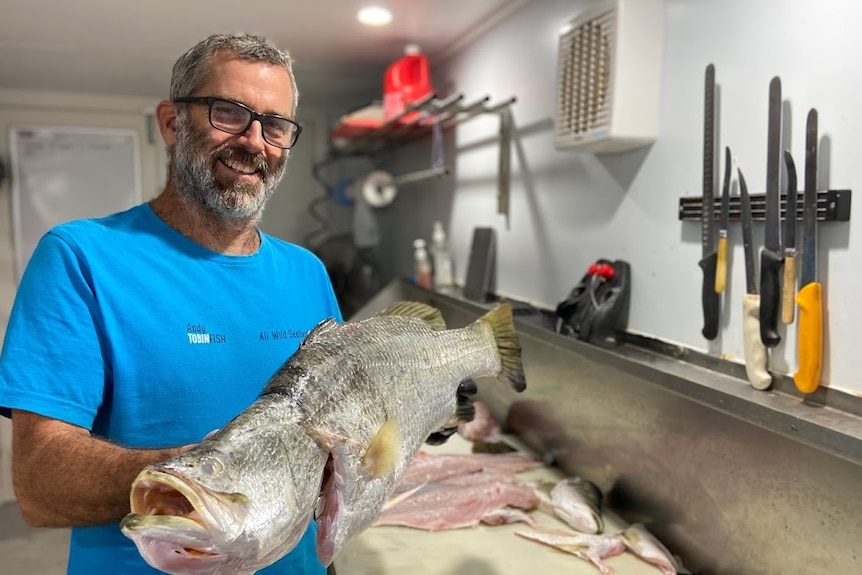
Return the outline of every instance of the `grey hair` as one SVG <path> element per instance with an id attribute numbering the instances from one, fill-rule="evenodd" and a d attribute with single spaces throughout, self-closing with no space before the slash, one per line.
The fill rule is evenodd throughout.
<path id="1" fill-rule="evenodd" d="M 293 92 L 292 114 L 295 114 L 298 102 L 298 91 L 292 67 L 292 60 L 288 53 L 277 48 L 271 44 L 262 36 L 244 34 L 240 35 L 213 35 L 200 42 L 185 53 L 174 64 L 171 78 L 170 99 L 192 96 L 208 80 L 211 70 L 211 63 L 214 56 L 220 53 L 231 54 L 244 61 L 269 64 L 282 67 L 288 74 Z"/>

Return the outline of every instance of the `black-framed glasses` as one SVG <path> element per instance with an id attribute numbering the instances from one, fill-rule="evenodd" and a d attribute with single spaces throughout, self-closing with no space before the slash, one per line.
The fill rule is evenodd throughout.
<path id="1" fill-rule="evenodd" d="M 302 130 L 302 126 L 293 120 L 274 114 L 261 114 L 238 102 L 214 96 L 207 97 L 183 97 L 174 99 L 174 103 L 197 103 L 209 105 L 209 122 L 216 129 L 232 134 L 241 134 L 247 131 L 256 119 L 261 123 L 263 139 L 272 146 L 284 149 L 290 149 L 295 145 Z"/>

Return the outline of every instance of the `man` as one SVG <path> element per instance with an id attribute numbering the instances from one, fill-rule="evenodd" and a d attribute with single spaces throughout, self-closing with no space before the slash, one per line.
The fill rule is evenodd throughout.
<path id="1" fill-rule="evenodd" d="M 257 229 L 264 206 L 283 175 L 288 156 L 302 129 L 295 121 L 297 91 L 289 56 L 254 36 L 212 36 L 188 51 L 174 65 L 169 98 L 156 108 L 158 126 L 169 150 L 168 180 L 162 193 L 150 202 L 105 218 L 72 222 L 58 226 L 44 236 L 32 256 L 17 293 L 0 360 L 0 412 L 13 418 L 13 484 L 22 514 L 30 526 L 73 527 L 68 568 L 69 575 L 134 575 L 154 573 L 119 529 L 118 522 L 129 510 L 130 483 L 144 466 L 170 457 L 224 424 L 250 404 L 279 365 L 294 352 L 305 333 L 327 316 L 342 320 L 324 265 L 307 250 L 264 234 Z M 315 556 L 313 525 L 298 546 L 285 558 L 259 573 L 323 574 L 325 570 Z"/>

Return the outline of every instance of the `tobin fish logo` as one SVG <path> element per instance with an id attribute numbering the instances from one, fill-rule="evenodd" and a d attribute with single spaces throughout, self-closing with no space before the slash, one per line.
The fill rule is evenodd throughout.
<path id="1" fill-rule="evenodd" d="M 191 344 L 217 344 L 226 343 L 226 334 L 212 334 L 207 331 L 204 324 L 193 324 L 189 323 L 187 326 L 187 332 L 188 342 Z"/>

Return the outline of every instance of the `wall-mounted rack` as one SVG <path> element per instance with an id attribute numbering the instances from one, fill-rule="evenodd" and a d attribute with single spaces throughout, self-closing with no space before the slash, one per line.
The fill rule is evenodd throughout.
<path id="1" fill-rule="evenodd" d="M 817 221 L 850 221 L 851 190 L 847 189 L 839 190 L 826 190 L 818 192 L 817 209 Z M 690 196 L 679 198 L 679 212 L 678 216 L 680 220 L 700 220 L 702 216 L 703 196 Z M 765 221 L 765 194 L 750 194 L 752 217 L 752 221 Z M 741 200 L 739 196 L 735 195 L 729 198 L 729 221 L 741 221 Z M 719 221 L 722 197 L 714 197 L 714 220 Z M 798 192 L 797 217 L 801 222 L 803 215 L 803 191 Z M 786 194 L 781 194 L 780 199 L 780 218 L 784 219 L 786 211 Z"/>
<path id="2" fill-rule="evenodd" d="M 334 127 L 331 133 L 333 143 L 327 162 L 343 157 L 362 155 L 378 158 L 394 148 L 415 140 L 433 135 L 437 137 L 446 130 L 482 114 L 496 114 L 500 117 L 497 213 L 506 216 L 508 226 L 511 165 L 511 149 L 513 122 L 510 106 L 518 100 L 515 96 L 493 104 L 489 95 L 465 104 L 463 94 L 457 94 L 441 99 L 432 93 L 420 100 L 408 105 L 402 113 L 375 127 L 342 129 L 344 124 Z M 431 168 L 397 176 L 392 183 L 399 186 L 449 174 L 449 169 L 435 163 Z M 336 134 L 351 134 L 346 136 Z"/>
<path id="3" fill-rule="evenodd" d="M 464 94 L 457 94 L 441 99 L 435 94 L 430 94 L 424 98 L 407 106 L 403 112 L 379 125 L 351 138 L 342 138 L 338 145 L 333 148 L 332 153 L 339 155 L 369 154 L 382 151 L 391 146 L 398 145 L 430 135 L 436 126 L 443 130 L 453 127 L 478 115 L 500 113 L 517 101 L 515 97 L 490 105 L 490 96 L 485 96 L 477 100 L 464 104 Z"/>

